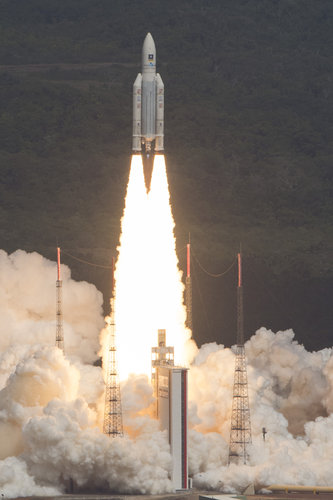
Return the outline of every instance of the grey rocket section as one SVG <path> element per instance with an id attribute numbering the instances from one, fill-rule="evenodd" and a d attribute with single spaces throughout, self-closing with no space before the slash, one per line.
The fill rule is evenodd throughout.
<path id="1" fill-rule="evenodd" d="M 133 86 L 133 144 L 132 148 L 134 153 L 140 153 L 143 151 L 148 155 L 153 149 L 157 153 L 164 151 L 164 85 L 160 75 L 156 71 L 156 50 L 154 40 L 149 32 L 144 41 L 142 51 L 142 73 L 138 74 Z M 155 143 L 153 148 L 153 141 Z"/>

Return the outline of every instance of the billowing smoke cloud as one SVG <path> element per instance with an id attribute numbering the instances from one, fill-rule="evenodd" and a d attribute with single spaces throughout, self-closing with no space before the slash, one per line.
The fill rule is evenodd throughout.
<path id="1" fill-rule="evenodd" d="M 0 250 L 0 310 L 3 317 L 0 340 L 0 492 L 9 497 L 32 495 L 53 495 L 65 491 L 71 480 L 78 487 L 89 483 L 89 487 L 110 488 L 114 491 L 133 493 L 156 493 L 172 491 L 169 475 L 171 460 L 167 436 L 159 430 L 157 422 L 149 417 L 149 408 L 153 401 L 151 387 L 146 376 L 131 378 L 124 383 L 123 394 L 124 423 L 128 436 L 110 441 L 101 431 L 104 407 L 104 385 L 102 369 L 85 363 L 95 360 L 99 349 L 98 336 L 104 322 L 101 312 L 102 296 L 92 284 L 74 282 L 67 267 L 62 265 L 64 326 L 66 357 L 55 345 L 55 293 L 56 265 L 36 253 L 30 254 L 19 250 L 10 256 Z"/>
<path id="2" fill-rule="evenodd" d="M 253 482 L 257 490 L 273 483 L 331 486 L 333 459 L 333 417 L 330 413 L 332 402 L 332 349 L 309 353 L 294 340 L 294 334 L 291 330 L 275 333 L 262 327 L 246 344 L 253 444 L 250 448 L 250 465 L 227 465 L 234 363 L 234 356 L 231 350 L 211 343 L 202 347 L 190 372 L 191 397 L 196 405 L 191 407 L 192 427 L 198 432 L 191 436 L 190 446 L 195 460 L 191 465 L 196 487 L 217 489 L 225 492 L 240 491 Z M 262 433 L 263 426 L 267 432 L 265 442 Z M 219 439 L 214 438 L 218 432 Z M 224 439 L 221 444 L 221 435 Z"/>
<path id="3" fill-rule="evenodd" d="M 145 375 L 131 376 L 122 383 L 122 402 L 125 437 L 111 439 L 101 433 L 104 407 L 104 382 L 101 368 L 87 364 L 95 359 L 98 351 L 98 335 L 104 323 L 101 314 L 101 296 L 93 286 L 71 280 L 68 268 L 63 266 L 63 279 L 66 357 L 55 345 L 55 264 L 38 255 L 19 251 L 9 256 L 0 251 L 0 309 L 2 316 L 0 343 L 0 492 L 9 497 L 36 495 L 46 496 L 64 492 L 72 479 L 77 487 L 103 488 L 122 493 L 165 493 L 173 490 L 169 477 L 171 459 L 167 435 L 159 430 L 158 422 L 152 417 L 154 401 L 151 387 Z M 248 465 L 227 465 L 235 355 L 232 350 L 214 343 L 201 346 L 189 372 L 189 468 L 196 487 L 224 491 L 241 491 L 251 482 L 259 489 L 277 482 L 310 485 L 327 485 L 331 483 L 333 460 L 333 362 L 331 349 L 310 353 L 297 343 L 291 330 L 274 333 L 262 327 L 246 344 L 253 442 Z M 266 441 L 262 435 L 262 427 L 267 429 Z"/>
<path id="4" fill-rule="evenodd" d="M 6 385 L 0 393 L 0 435 L 1 445 L 0 458 L 19 454 L 24 448 L 21 432 L 22 427 L 29 417 L 39 413 L 53 398 L 59 398 L 65 401 L 74 399 L 78 391 L 79 381 L 79 371 L 63 357 L 62 351 L 54 347 L 43 347 L 36 351 L 31 349 L 26 354 L 24 358 L 19 361 L 14 372 L 9 377 Z"/>
<path id="5" fill-rule="evenodd" d="M 57 278 L 56 263 L 52 262 L 35 252 L 29 253 L 19 250 L 10 255 L 0 249 L 0 349 L 3 353 L 10 345 L 19 346 L 23 344 L 30 345 L 40 344 L 55 345 L 55 283 Z M 66 265 L 61 265 L 62 282 L 64 330 L 66 355 L 73 356 L 85 362 L 91 362 L 96 359 L 99 347 L 98 342 L 98 334 L 103 325 L 102 308 L 102 294 L 92 285 L 85 282 L 78 283 L 71 279 L 70 270 Z"/>
<path id="6" fill-rule="evenodd" d="M 30 473 L 41 481 L 51 484 L 58 484 L 71 478 L 78 486 L 87 484 L 91 487 L 111 487 L 113 491 L 122 491 L 128 493 L 143 492 L 157 493 L 161 491 L 171 491 L 171 484 L 168 478 L 168 472 L 170 464 L 170 456 L 165 435 L 159 431 L 142 440 L 130 441 L 128 437 L 112 439 L 111 447 L 109 437 L 102 434 L 95 425 L 95 417 L 82 398 L 68 403 L 61 401 L 52 401 L 44 410 L 42 416 L 30 419 L 23 430 L 26 443 L 25 459 Z"/>

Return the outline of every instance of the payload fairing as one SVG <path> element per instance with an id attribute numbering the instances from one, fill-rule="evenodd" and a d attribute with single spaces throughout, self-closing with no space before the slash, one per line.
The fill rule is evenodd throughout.
<path id="1" fill-rule="evenodd" d="M 149 32 L 144 41 L 142 51 L 142 73 L 138 74 L 133 86 L 133 144 L 132 148 L 134 153 L 141 153 L 142 149 L 148 155 L 153 148 L 152 144 L 155 140 L 154 151 L 157 153 L 164 151 L 164 85 L 160 75 L 156 71 L 156 50 L 154 40 Z"/>

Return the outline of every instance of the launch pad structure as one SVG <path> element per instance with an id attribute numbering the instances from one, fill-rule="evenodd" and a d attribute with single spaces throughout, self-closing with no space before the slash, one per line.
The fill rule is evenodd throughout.
<path id="1" fill-rule="evenodd" d="M 158 331 L 158 346 L 152 348 L 152 382 L 154 393 L 156 400 L 156 416 L 160 423 L 161 429 L 167 431 L 172 459 L 171 479 L 175 491 L 188 491 L 188 458 L 187 454 L 188 446 L 188 395 L 187 368 L 174 366 L 174 348 L 166 346 L 166 332 L 163 328 Z"/>
<path id="2" fill-rule="evenodd" d="M 158 347 L 152 347 L 151 354 L 151 381 L 154 392 L 154 396 L 157 397 L 157 368 L 160 366 L 174 366 L 174 347 L 166 346 L 166 329 L 158 329 Z M 156 416 L 158 413 L 156 409 Z"/>
<path id="3" fill-rule="evenodd" d="M 120 388 L 117 366 L 116 351 L 116 344 L 115 337 L 116 333 L 115 316 L 114 282 L 114 258 L 112 258 L 112 288 L 111 307 L 108 342 L 107 349 L 106 383 L 105 394 L 104 420 L 103 425 L 103 433 L 111 437 L 123 437 L 123 424 Z"/>
<path id="4" fill-rule="evenodd" d="M 64 352 L 64 339 L 63 326 L 62 303 L 62 282 L 60 272 L 60 247 L 57 247 L 57 270 L 56 293 L 56 340 L 55 345 Z"/>
<path id="5" fill-rule="evenodd" d="M 311 493 L 311 491 L 296 493 L 297 485 L 294 492 L 275 493 L 274 491 L 266 494 L 234 494 L 224 495 L 219 491 L 195 490 L 178 493 L 180 492 L 154 495 L 134 495 L 99 492 L 100 493 L 90 491 L 53 496 L 38 496 L 20 497 L 20 500 L 109 500 L 142 500 L 199 500 L 203 499 L 218 500 L 229 500 L 233 499 L 252 500 L 281 500 L 283 499 L 304 500 L 305 496 L 307 500 L 318 500 L 321 496 L 326 500 L 333 500 L 332 488 L 326 488 L 327 492 L 322 492 L 314 487 L 313 490 L 317 493 Z"/>
<path id="6" fill-rule="evenodd" d="M 238 275 L 237 298 L 237 341 L 235 363 L 232 409 L 229 450 L 228 464 L 243 462 L 245 465 L 248 461 L 248 445 L 252 443 L 251 431 L 250 410 L 249 405 L 247 372 L 244 342 L 243 298 L 242 275 L 242 268 L 241 253 L 238 253 Z"/>

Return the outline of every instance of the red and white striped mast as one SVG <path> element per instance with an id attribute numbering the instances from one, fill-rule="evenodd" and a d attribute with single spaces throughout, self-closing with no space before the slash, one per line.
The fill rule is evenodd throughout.
<path id="1" fill-rule="evenodd" d="M 243 308 L 243 298 L 242 275 L 242 264 L 241 251 L 237 254 L 238 266 L 238 275 L 237 298 L 237 345 L 244 345 L 244 331 Z"/>
<path id="2" fill-rule="evenodd" d="M 191 268 L 191 252 L 190 245 L 191 247 L 190 240 L 190 233 L 189 235 L 189 241 L 187 245 L 187 271 L 185 285 L 185 294 L 186 316 L 186 324 L 185 322 L 186 327 L 192 330 L 193 329 L 192 310 L 192 291 Z"/>

